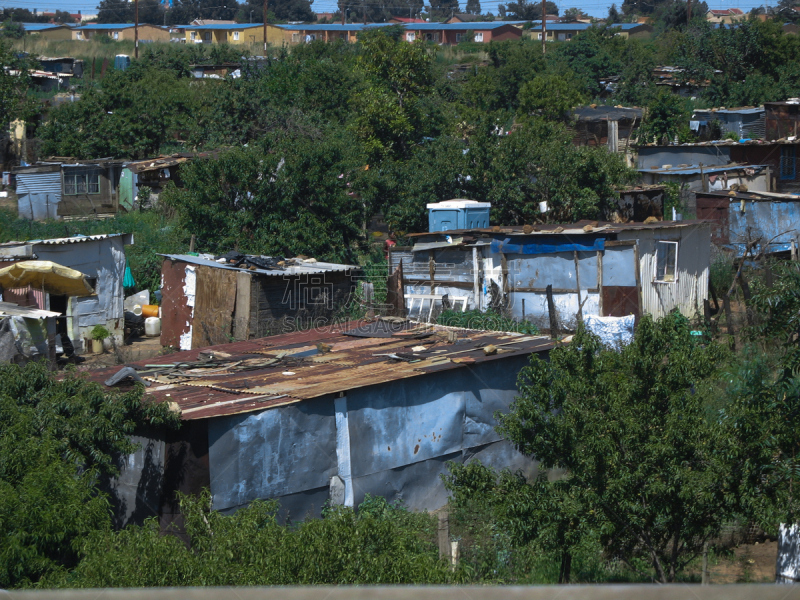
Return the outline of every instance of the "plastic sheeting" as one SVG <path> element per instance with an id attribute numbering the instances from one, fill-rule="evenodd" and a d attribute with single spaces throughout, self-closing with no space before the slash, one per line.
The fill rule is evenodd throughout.
<path id="1" fill-rule="evenodd" d="M 630 315 L 623 317 L 602 317 L 591 315 L 587 315 L 584 319 L 584 323 L 588 330 L 599 337 L 604 344 L 609 346 L 616 347 L 630 343 L 633 338 L 635 322 L 635 315 Z"/>
<path id="2" fill-rule="evenodd" d="M 782 523 L 779 525 L 778 540 L 778 547 L 776 565 L 776 583 L 787 583 L 794 584 L 800 581 L 800 525 Z"/>
<path id="3" fill-rule="evenodd" d="M 541 254 L 550 254 L 575 251 L 582 252 L 595 252 L 604 250 L 605 238 L 596 238 L 591 244 L 571 243 L 512 243 L 510 237 L 503 240 L 494 239 L 491 243 L 491 250 L 493 253 L 520 254 L 528 255 Z"/>

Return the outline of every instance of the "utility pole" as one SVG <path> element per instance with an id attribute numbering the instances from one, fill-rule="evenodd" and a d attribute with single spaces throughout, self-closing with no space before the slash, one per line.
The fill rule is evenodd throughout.
<path id="1" fill-rule="evenodd" d="M 268 4 L 268 0 L 263 0 L 263 28 L 264 46 L 265 58 L 267 54 L 267 26 Z"/>
<path id="2" fill-rule="evenodd" d="M 691 22 L 691 0 L 687 0 L 687 26 L 689 26 Z"/>
<path id="3" fill-rule="evenodd" d="M 135 59 L 138 59 L 139 40 L 138 31 L 139 18 L 138 17 L 138 0 L 135 0 Z"/>
<path id="4" fill-rule="evenodd" d="M 542 18 L 542 48 L 543 56 L 546 52 L 546 0 L 542 0 L 541 16 Z"/>

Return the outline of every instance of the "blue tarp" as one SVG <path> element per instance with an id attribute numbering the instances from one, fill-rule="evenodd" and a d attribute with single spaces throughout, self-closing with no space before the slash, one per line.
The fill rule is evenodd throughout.
<path id="1" fill-rule="evenodd" d="M 598 238 L 594 240 L 592 244 L 583 244 L 565 240 L 565 243 L 536 243 L 516 244 L 511 242 L 510 237 L 501 241 L 496 239 L 491 241 L 491 252 L 496 253 L 518 254 L 529 255 L 552 254 L 563 252 L 570 252 L 574 251 L 583 252 L 587 252 L 604 251 L 604 246 L 605 238 Z"/>

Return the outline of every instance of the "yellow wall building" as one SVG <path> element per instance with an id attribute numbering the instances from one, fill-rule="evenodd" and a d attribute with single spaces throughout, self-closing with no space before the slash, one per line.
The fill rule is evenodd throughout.
<path id="1" fill-rule="evenodd" d="M 264 44 L 264 26 L 260 24 L 218 24 L 189 26 L 185 27 L 185 40 L 187 44 L 221 44 L 225 43 L 237 45 Z M 275 26 L 267 24 L 267 43 L 271 45 L 282 45 L 284 41 L 284 31 Z"/>
<path id="2" fill-rule="evenodd" d="M 115 40 L 121 40 L 134 41 L 135 35 L 135 26 L 132 24 L 92 24 L 72 29 L 72 39 L 83 41 L 87 41 L 99 36 L 107 36 Z M 170 42 L 170 36 L 168 28 L 147 24 L 140 24 L 138 27 L 138 39 L 142 42 Z"/>

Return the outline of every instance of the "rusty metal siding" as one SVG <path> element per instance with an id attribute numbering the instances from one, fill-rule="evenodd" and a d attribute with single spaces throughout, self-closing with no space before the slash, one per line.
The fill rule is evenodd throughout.
<path id="1" fill-rule="evenodd" d="M 655 318 L 661 318 L 676 308 L 685 316 L 692 318 L 703 311 L 703 303 L 708 297 L 708 281 L 710 258 L 710 228 L 708 223 L 699 223 L 685 227 L 672 229 L 664 228 L 620 233 L 620 239 L 638 240 L 640 261 L 640 274 L 642 290 L 643 312 L 651 315 Z M 656 245 L 658 241 L 678 241 L 677 281 L 669 283 L 656 283 Z"/>
<path id="2" fill-rule="evenodd" d="M 187 265 L 182 262 L 165 259 L 162 264 L 161 286 L 162 290 L 162 330 L 160 340 L 161 345 L 180 349 L 181 336 L 188 334 L 191 330 L 193 307 L 189 305 L 184 291 L 186 270 Z"/>
<path id="3" fill-rule="evenodd" d="M 728 198 L 712 197 L 703 197 L 699 192 L 697 195 L 697 218 L 711 221 L 711 239 L 714 244 L 727 244 L 730 240 L 729 233 L 730 229 L 729 212 L 730 201 Z"/>

